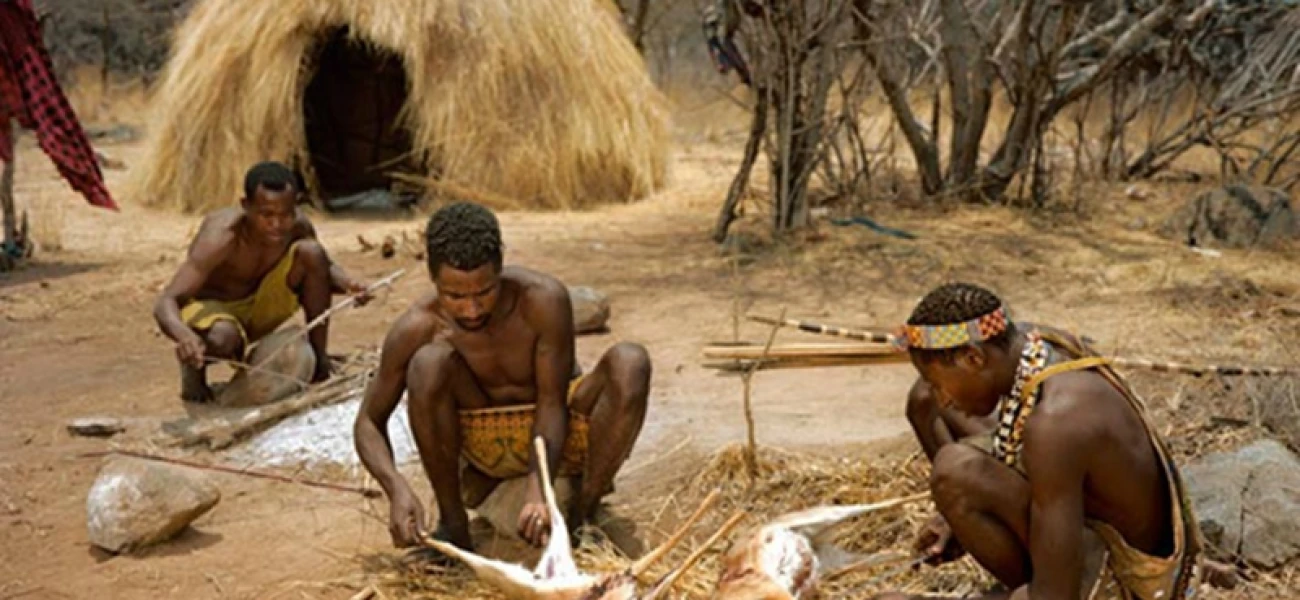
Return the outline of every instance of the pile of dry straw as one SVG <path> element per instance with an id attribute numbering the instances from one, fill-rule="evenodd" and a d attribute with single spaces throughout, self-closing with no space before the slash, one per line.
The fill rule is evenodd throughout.
<path id="1" fill-rule="evenodd" d="M 722 490 L 722 500 L 695 529 L 689 543 L 678 547 L 643 579 L 647 585 L 681 562 L 737 509 L 748 511 L 748 516 L 728 539 L 714 547 L 678 584 L 675 598 L 710 598 L 729 544 L 738 541 L 770 518 L 789 511 L 825 504 L 867 503 L 924 492 L 929 463 L 918 453 L 904 458 L 853 459 L 806 455 L 768 448 L 759 449 L 759 478 L 752 483 L 746 470 L 743 448 L 737 444 L 722 450 L 697 472 L 685 476 L 675 488 L 681 491 L 638 504 L 647 508 L 630 515 L 640 524 L 655 523 L 651 543 L 657 543 L 714 489 Z M 968 557 L 939 567 L 900 568 L 898 561 L 822 580 L 821 598 L 869 598 L 882 591 L 899 590 L 912 593 L 961 595 L 989 588 L 995 582 Z M 502 598 L 495 590 L 475 580 L 467 567 L 459 565 L 446 568 L 390 557 L 371 557 L 364 562 L 379 597 L 398 599 Z M 844 549 L 860 554 L 895 553 L 903 556 L 910 552 L 915 533 L 933 513 L 928 501 L 870 514 L 840 526 L 835 542 Z M 1295 589 L 1300 589 L 1300 569 L 1293 565 L 1272 573 L 1246 572 L 1242 584 L 1233 590 L 1218 590 L 1203 585 L 1198 596 L 1208 600 L 1279 600 L 1293 598 Z M 615 572 L 632 563 L 601 536 L 578 549 L 578 563 L 586 572 Z M 1180 433 L 1195 430 L 1203 439 L 1200 444 L 1218 448 L 1240 445 L 1248 435 L 1238 431 L 1209 431 L 1189 424 L 1171 427 Z M 1119 598 L 1111 588 L 1099 589 L 1096 599 Z"/>

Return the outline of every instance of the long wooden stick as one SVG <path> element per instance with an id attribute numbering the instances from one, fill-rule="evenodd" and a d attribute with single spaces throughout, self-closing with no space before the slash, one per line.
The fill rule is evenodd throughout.
<path id="1" fill-rule="evenodd" d="M 1156 372 L 1180 373 L 1196 376 L 1212 375 L 1229 376 L 1286 376 L 1300 374 L 1300 366 L 1259 366 L 1198 364 L 1127 357 L 1106 357 L 1109 364 L 1116 367 L 1150 370 Z M 892 334 L 867 330 L 857 330 L 798 320 L 751 315 L 748 320 L 780 327 L 788 327 L 811 333 L 878 343 L 892 343 L 895 338 Z M 805 356 L 830 356 L 827 354 L 809 353 Z M 845 361 L 843 365 L 857 364 L 850 359 Z"/>
<path id="2" fill-rule="evenodd" d="M 319 315 L 293 336 L 285 340 L 273 351 L 269 355 L 259 362 L 258 366 L 265 365 L 286 348 L 292 345 L 293 341 L 301 337 L 308 335 L 310 331 L 320 325 L 336 312 L 354 304 L 360 296 L 372 293 L 382 288 L 391 286 L 394 281 L 404 275 L 406 269 L 402 268 L 373 283 L 362 292 L 348 295 L 345 299 L 337 303 Z"/>
<path id="3" fill-rule="evenodd" d="M 806 321 L 792 319 L 774 318 L 758 315 L 748 315 L 747 319 L 756 322 L 778 327 L 786 327 L 795 328 L 806 332 L 884 344 L 896 344 L 897 338 L 894 334 L 881 331 L 875 331 L 844 328 Z"/>
<path id="4" fill-rule="evenodd" d="M 238 469 L 221 465 L 200 463 L 163 456 L 127 450 L 115 449 L 115 450 L 91 452 L 79 454 L 78 458 L 99 458 L 115 454 L 153 461 L 174 464 L 202 470 L 215 471 L 312 487 L 359 494 L 369 498 L 382 497 L 381 490 L 291 478 L 281 475 L 249 469 Z"/>
<path id="5" fill-rule="evenodd" d="M 709 550 L 721 539 L 725 536 L 749 514 L 744 511 L 737 511 L 712 535 L 694 551 L 693 551 L 681 565 L 667 574 L 663 580 L 653 588 L 646 600 L 658 600 L 662 595 L 672 591 L 682 576 L 692 568 L 703 556 Z"/>

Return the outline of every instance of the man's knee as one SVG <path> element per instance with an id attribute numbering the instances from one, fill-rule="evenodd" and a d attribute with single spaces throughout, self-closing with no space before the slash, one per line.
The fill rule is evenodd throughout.
<path id="1" fill-rule="evenodd" d="M 930 482 L 931 496 L 942 513 L 961 512 L 968 508 L 980 482 L 981 475 L 985 470 L 989 457 L 977 449 L 958 443 L 942 445 L 934 457 Z"/>
<path id="2" fill-rule="evenodd" d="M 463 361 L 458 352 L 448 343 L 439 341 L 424 345 L 412 357 L 407 368 L 407 385 L 410 392 L 409 401 L 413 403 L 432 402 L 439 398 L 450 398 L 451 394 L 443 393 L 450 385 L 456 370 L 462 367 Z"/>
<path id="3" fill-rule="evenodd" d="M 931 387 L 922 380 L 918 380 L 909 391 L 906 408 L 906 416 L 913 428 L 918 430 L 924 427 L 932 429 L 935 420 L 939 413 L 937 404 Z"/>
<path id="4" fill-rule="evenodd" d="M 632 396 L 645 396 L 648 391 L 649 384 L 652 373 L 652 366 L 648 351 L 641 344 L 630 342 L 621 342 L 610 348 L 607 354 L 611 379 Z"/>
<path id="5" fill-rule="evenodd" d="M 617 412 L 639 423 L 647 410 L 650 380 L 652 372 L 651 362 L 647 351 L 642 345 L 629 342 L 622 342 L 610 348 L 606 355 L 608 382 L 615 393 L 609 394 L 603 402 L 611 402 L 617 405 Z"/>
<path id="6" fill-rule="evenodd" d="M 243 340 L 237 325 L 228 321 L 222 320 L 213 324 L 205 334 L 205 340 L 208 353 L 214 357 L 238 360 L 242 358 Z"/>

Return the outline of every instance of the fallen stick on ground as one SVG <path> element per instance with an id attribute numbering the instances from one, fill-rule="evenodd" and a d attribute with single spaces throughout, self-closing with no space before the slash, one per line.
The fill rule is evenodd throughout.
<path id="1" fill-rule="evenodd" d="M 182 446 L 190 446 L 206 442 L 210 450 L 218 450 L 229 446 L 239 439 L 262 429 L 282 419 L 302 411 L 348 400 L 361 390 L 350 385 L 341 389 L 343 385 L 365 380 L 366 373 L 362 372 L 333 379 L 316 388 L 309 389 L 296 396 L 254 409 L 234 419 L 216 418 L 196 425 L 180 436 Z"/>
<path id="2" fill-rule="evenodd" d="M 163 456 L 127 450 L 116 449 L 114 450 L 91 452 L 79 454 L 78 458 L 100 458 L 115 454 L 159 462 L 174 464 L 197 469 L 220 472 L 312 487 L 359 494 L 369 498 L 382 497 L 381 490 L 291 478 L 286 476 L 244 468 L 240 469 L 219 465 L 200 463 Z"/>
<path id="3" fill-rule="evenodd" d="M 366 294 L 370 294 L 384 287 L 388 287 L 405 273 L 406 269 L 402 268 L 375 282 L 366 288 L 364 292 L 351 294 L 319 315 L 293 336 L 285 341 L 258 363 L 258 366 L 267 364 L 275 357 L 286 348 L 291 346 L 294 339 L 308 335 L 312 330 L 320 325 L 336 312 L 356 303 L 359 297 Z"/>

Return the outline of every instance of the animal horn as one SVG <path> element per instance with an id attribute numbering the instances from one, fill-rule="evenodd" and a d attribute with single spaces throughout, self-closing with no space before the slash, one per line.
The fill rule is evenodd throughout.
<path id="1" fill-rule="evenodd" d="M 850 518 L 923 500 L 931 496 L 928 492 L 911 495 L 868 504 L 859 504 L 839 506 L 825 506 L 789 513 L 776 518 L 768 525 L 788 528 L 792 530 L 813 530 L 812 535 L 831 525 Z"/>
<path id="2" fill-rule="evenodd" d="M 647 596 L 645 600 L 657 600 L 661 594 L 670 591 L 676 584 L 678 580 L 698 562 L 709 549 L 738 525 L 748 514 L 743 511 L 738 511 L 684 561 L 682 565 L 672 571 L 657 583 Z"/>
<path id="3" fill-rule="evenodd" d="M 562 512 L 558 506 L 548 467 L 548 455 L 543 438 L 537 435 L 534 439 L 534 445 L 544 497 L 551 520 L 551 533 L 545 549 L 534 570 L 534 574 L 545 579 L 578 575 L 578 570 L 573 558 L 567 525 Z"/>
<path id="4" fill-rule="evenodd" d="M 648 554 L 637 561 L 628 569 L 633 576 L 639 576 L 665 556 L 678 544 L 684 539 L 689 529 L 703 517 L 704 513 L 716 503 L 721 495 L 719 490 L 715 489 L 706 498 L 686 522 L 667 540 Z"/>

